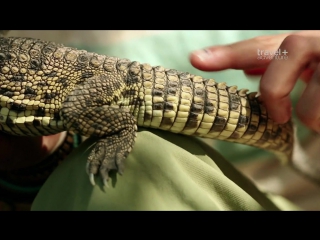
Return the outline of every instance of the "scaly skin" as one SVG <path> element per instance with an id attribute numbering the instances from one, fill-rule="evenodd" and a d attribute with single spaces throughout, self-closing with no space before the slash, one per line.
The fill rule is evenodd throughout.
<path id="1" fill-rule="evenodd" d="M 116 170 L 121 174 L 123 171 L 125 159 L 133 147 L 137 129 L 136 125 L 146 127 L 156 128 L 181 134 L 224 140 L 254 146 L 274 152 L 283 160 L 291 159 L 293 148 L 293 128 L 291 122 L 279 125 L 272 121 L 254 93 L 247 94 L 247 90 L 238 90 L 235 86 L 229 87 L 224 83 L 217 83 L 212 79 L 203 79 L 202 77 L 161 67 L 152 67 L 147 64 L 90 53 L 50 42 L 23 38 L 6 38 L 0 37 L 0 130 L 9 134 L 24 136 L 50 135 L 69 129 L 85 136 L 100 138 L 89 156 L 87 169 L 94 184 L 93 175 L 99 171 L 106 185 L 109 171 Z"/>

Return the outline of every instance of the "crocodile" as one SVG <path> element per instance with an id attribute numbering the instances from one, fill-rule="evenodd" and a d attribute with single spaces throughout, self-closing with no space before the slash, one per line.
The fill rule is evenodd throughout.
<path id="1" fill-rule="evenodd" d="M 123 174 L 125 160 L 134 145 L 138 126 L 149 128 L 155 128 L 175 133 L 205 138 L 210 138 L 253 146 L 273 152 L 283 161 L 292 163 L 295 147 L 295 131 L 291 120 L 284 124 L 278 124 L 272 120 L 256 92 L 250 92 L 246 89 L 239 89 L 235 86 L 229 86 L 224 82 L 217 82 L 213 79 L 207 79 L 193 74 L 137 62 L 80 50 L 57 43 L 30 38 L 4 37 L 0 38 L 0 132 L 19 136 L 37 136 L 54 134 L 64 131 L 72 131 L 88 137 L 95 137 L 97 140 L 89 155 L 86 168 L 91 183 L 95 185 L 94 176 L 98 173 L 107 186 L 110 170 Z"/>

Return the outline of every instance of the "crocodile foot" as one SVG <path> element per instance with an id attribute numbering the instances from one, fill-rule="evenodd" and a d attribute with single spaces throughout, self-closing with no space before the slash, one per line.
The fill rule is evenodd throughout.
<path id="1" fill-rule="evenodd" d="M 95 185 L 94 175 L 99 172 L 105 186 L 108 186 L 109 172 L 113 170 L 117 171 L 122 176 L 124 169 L 124 162 L 131 150 L 135 141 L 137 128 L 136 125 L 125 129 L 120 132 L 115 134 L 99 140 L 89 155 L 87 165 L 87 173 L 89 174 L 89 178 L 92 185 Z"/>

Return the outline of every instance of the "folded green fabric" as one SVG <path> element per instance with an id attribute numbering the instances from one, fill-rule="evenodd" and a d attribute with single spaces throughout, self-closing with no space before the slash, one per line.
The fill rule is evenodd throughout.
<path id="1" fill-rule="evenodd" d="M 94 144 L 94 140 L 88 140 L 65 160 L 52 174 L 41 189 L 32 206 L 32 210 L 295 210 L 300 209 L 280 197 L 275 197 L 276 201 L 269 200 L 268 196 L 258 190 L 251 181 L 246 178 L 216 152 L 208 146 L 194 138 L 157 130 L 140 130 L 136 143 L 126 162 L 126 168 L 123 176 L 112 174 L 109 183 L 109 187 L 104 187 L 99 176 L 95 177 L 96 184 L 94 187 L 90 184 L 88 176 L 85 171 L 86 160 L 88 155 L 90 146 Z"/>

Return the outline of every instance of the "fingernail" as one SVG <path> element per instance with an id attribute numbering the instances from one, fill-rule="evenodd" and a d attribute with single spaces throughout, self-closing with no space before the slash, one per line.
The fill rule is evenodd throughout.
<path id="1" fill-rule="evenodd" d="M 212 54 L 211 51 L 210 51 L 207 49 L 200 49 L 202 50 L 197 50 L 192 52 L 191 54 L 194 56 L 198 57 L 201 61 L 207 61 L 212 58 Z"/>

